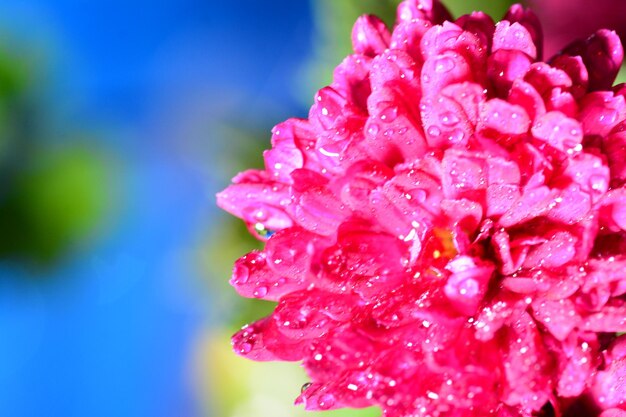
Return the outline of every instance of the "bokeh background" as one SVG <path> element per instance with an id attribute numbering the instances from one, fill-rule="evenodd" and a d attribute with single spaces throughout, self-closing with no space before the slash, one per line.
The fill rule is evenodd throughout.
<path id="1" fill-rule="evenodd" d="M 357 15 L 371 11 L 392 22 L 396 0 L 225 1 L 211 0 L 1 0 L 0 5 L 0 416 L 267 417 L 301 416 L 306 413 L 291 406 L 306 378 L 295 364 L 255 364 L 239 358 L 230 352 L 229 337 L 238 327 L 271 309 L 272 305 L 238 298 L 227 284 L 233 260 L 258 245 L 239 222 L 216 210 L 213 197 L 239 169 L 261 165 L 261 150 L 268 147 L 271 126 L 291 116 L 305 117 L 315 90 L 328 83 L 332 69 L 349 51 L 350 28 Z M 623 33 L 626 28 L 626 0 L 596 0 L 590 15 L 584 1 L 536 0 L 534 5 L 545 24 L 551 52 L 573 38 L 606 25 Z M 481 8 L 499 19 L 511 2 L 503 0 L 457 0 L 446 2 L 456 15 Z M 330 412 L 328 416 L 377 416 L 376 410 Z"/>

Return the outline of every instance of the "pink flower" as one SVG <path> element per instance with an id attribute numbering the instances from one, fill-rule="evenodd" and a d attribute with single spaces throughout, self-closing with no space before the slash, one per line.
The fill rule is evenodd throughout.
<path id="1" fill-rule="evenodd" d="M 353 30 L 354 53 L 336 68 L 332 85 L 319 90 L 307 120 L 289 120 L 274 128 L 271 149 L 265 153 L 266 169 L 243 172 L 217 197 L 220 206 L 244 220 L 259 238 L 267 241 L 264 251 L 248 253 L 236 263 L 231 283 L 241 295 L 278 302 L 273 314 L 245 327 L 232 338 L 235 351 L 252 359 L 301 361 L 311 379 L 297 401 L 310 410 L 378 406 L 390 417 L 429 416 L 622 416 L 626 409 L 626 340 L 614 334 L 626 331 L 626 87 L 611 88 L 624 54 L 616 34 L 602 29 L 585 41 L 576 42 L 546 63 L 541 61 L 542 30 L 535 15 L 516 4 L 497 25 L 483 12 L 464 16 L 454 21 L 439 2 L 406 0 L 399 6 L 397 22 L 391 33 L 375 16 L 360 17 Z"/>

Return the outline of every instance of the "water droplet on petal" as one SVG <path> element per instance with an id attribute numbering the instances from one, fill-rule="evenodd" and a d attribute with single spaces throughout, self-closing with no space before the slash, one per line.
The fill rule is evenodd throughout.
<path id="1" fill-rule="evenodd" d="M 390 106 L 382 111 L 379 116 L 381 120 L 383 120 L 388 123 L 392 122 L 397 118 L 398 114 L 398 108 L 395 106 Z"/>
<path id="2" fill-rule="evenodd" d="M 335 402 L 335 399 L 333 395 L 328 393 L 320 396 L 318 400 L 318 404 L 321 409 L 328 409 L 334 406 Z"/>
<path id="3" fill-rule="evenodd" d="M 368 133 L 372 136 L 376 136 L 378 133 L 380 129 L 379 125 L 373 123 L 369 125 L 368 129 Z"/>
<path id="4" fill-rule="evenodd" d="M 265 286 L 258 286 L 253 293 L 253 296 L 257 298 L 261 298 L 267 295 L 268 291 L 268 288 Z"/>
<path id="5" fill-rule="evenodd" d="M 265 225 L 261 223 L 256 223 L 254 226 L 254 230 L 256 231 L 259 236 L 267 238 L 271 237 L 275 232 L 270 230 L 266 229 Z"/>
<path id="6" fill-rule="evenodd" d="M 456 125 L 459 121 L 459 117 L 455 114 L 452 112 L 444 112 L 440 117 L 441 123 L 445 126 L 452 126 Z"/>
<path id="7" fill-rule="evenodd" d="M 436 126 L 432 125 L 434 126 L 430 126 L 427 130 L 427 133 L 431 136 L 435 137 L 440 135 L 441 134 L 441 130 Z"/>
<path id="8" fill-rule="evenodd" d="M 448 140 L 453 143 L 460 143 L 465 138 L 465 134 L 461 129 L 456 129 L 451 132 L 450 132 L 448 136 Z"/>
<path id="9" fill-rule="evenodd" d="M 410 191 L 411 198 L 417 200 L 418 202 L 423 203 L 426 199 L 428 195 L 426 190 L 422 189 L 415 189 Z"/>
<path id="10" fill-rule="evenodd" d="M 308 383 L 303 384 L 301 388 L 301 393 L 303 393 L 313 384 L 310 382 L 306 382 Z"/>
<path id="11" fill-rule="evenodd" d="M 589 185 L 591 189 L 597 192 L 601 193 L 606 192 L 606 191 L 608 187 L 607 179 L 605 177 L 598 175 L 592 175 L 589 180 Z"/>
<path id="12" fill-rule="evenodd" d="M 436 61 L 435 70 L 436 72 L 441 73 L 445 73 L 451 71 L 454 67 L 455 65 L 453 60 L 449 57 L 442 57 Z"/>

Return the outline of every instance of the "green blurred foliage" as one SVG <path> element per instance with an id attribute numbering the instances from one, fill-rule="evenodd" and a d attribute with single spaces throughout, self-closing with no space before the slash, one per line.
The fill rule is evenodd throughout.
<path id="1" fill-rule="evenodd" d="M 401 0 L 316 0 L 312 2 L 314 27 L 313 50 L 310 58 L 303 70 L 303 77 L 304 81 L 301 85 L 301 90 L 297 92 L 305 104 L 311 105 L 314 93 L 320 88 L 331 83 L 333 70 L 344 58 L 352 52 L 351 33 L 354 22 L 362 14 L 373 14 L 380 17 L 390 28 L 395 20 L 397 6 Z"/>
<path id="2" fill-rule="evenodd" d="M 109 179 L 106 158 L 86 145 L 75 146 L 65 149 L 40 149 L 36 155 L 31 155 L 19 171 L 0 202 L 0 258 L 12 258 L 35 263 L 39 265 L 49 265 L 61 256 L 81 239 L 89 235 L 98 219 L 102 218 L 108 203 L 106 188 Z"/>
<path id="3" fill-rule="evenodd" d="M 10 179 L 12 172 L 19 162 L 17 157 L 29 147 L 32 139 L 34 108 L 30 95 L 30 89 L 29 80 L 33 79 L 32 69 L 26 61 L 17 59 L 7 54 L 2 54 L 0 49 L 0 174 L 5 180 Z M 4 186 L 0 185 L 0 197 Z"/>
<path id="4" fill-rule="evenodd" d="M 263 244 L 252 235 L 241 220 L 224 212 L 220 212 L 208 231 L 199 256 L 200 267 L 215 277 L 208 282 L 212 293 L 222 295 L 214 301 L 216 309 L 226 315 L 222 319 L 233 325 L 228 329 L 233 331 L 240 326 L 269 314 L 274 309 L 274 303 L 258 300 L 249 300 L 241 298 L 228 284 L 234 262 L 240 257 L 253 250 L 263 248 Z M 228 138 L 228 141 L 220 141 L 216 147 L 220 157 L 215 159 L 214 169 L 219 173 L 225 185 L 230 182 L 229 176 L 247 169 L 263 167 L 263 150 L 270 147 L 271 126 L 242 121 L 238 123 L 227 120 L 213 129 L 219 137 Z M 273 119 L 268 116 L 267 120 Z"/>
<path id="5" fill-rule="evenodd" d="M 51 266 L 90 235 L 104 215 L 109 204 L 110 176 L 108 172 L 111 159 L 106 152 L 94 147 L 88 136 L 80 140 L 73 140 L 76 135 L 69 126 L 62 139 L 52 132 L 47 120 L 54 116 L 54 110 L 41 92 L 46 88 L 38 81 L 45 69 L 26 59 L 27 53 L 11 54 L 0 44 L 0 260 L 10 260 L 38 266 Z M 62 146 L 50 144 L 61 141 Z"/>
<path id="6" fill-rule="evenodd" d="M 496 22 L 501 20 L 510 6 L 516 3 L 524 3 L 523 1 L 499 0 L 444 0 L 443 2 L 455 18 L 461 15 L 470 13 L 474 11 L 482 11 L 490 15 Z"/>

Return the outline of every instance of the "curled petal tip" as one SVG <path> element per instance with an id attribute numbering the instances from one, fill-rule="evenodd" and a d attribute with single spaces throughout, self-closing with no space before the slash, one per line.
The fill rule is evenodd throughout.
<path id="1" fill-rule="evenodd" d="M 623 61 L 624 53 L 621 41 L 618 35 L 613 31 L 605 29 L 601 29 L 585 40 L 581 40 L 574 42 L 568 46 L 559 54 L 553 60 L 557 59 L 560 54 L 581 57 L 588 72 L 589 80 L 589 90 L 592 91 L 610 89 L 618 73 Z"/>
<path id="2" fill-rule="evenodd" d="M 383 52 L 389 45 L 391 35 L 384 22 L 376 16 L 370 15 L 363 15 L 357 19 L 352 31 L 352 40 L 353 48 L 356 53 L 368 56 L 375 56 Z"/>

